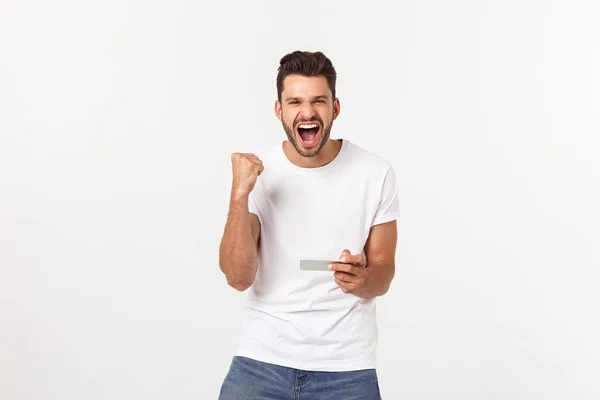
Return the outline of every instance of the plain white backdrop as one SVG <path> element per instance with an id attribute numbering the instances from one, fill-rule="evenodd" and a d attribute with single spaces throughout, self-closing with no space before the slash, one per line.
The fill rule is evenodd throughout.
<path id="1" fill-rule="evenodd" d="M 401 192 L 396 276 L 390 292 L 378 300 L 380 336 L 379 377 L 384 399 L 439 400 L 509 399 L 583 400 L 600 398 L 600 322 L 598 317 L 600 269 L 600 98 L 599 3 L 595 1 L 400 1 L 396 2 L 282 1 L 4 1 L 0 8 L 0 393 L 2 400 L 90 399 L 215 399 L 236 347 L 245 295 L 228 287 L 218 267 L 218 248 L 226 216 L 231 152 L 252 152 L 283 140 L 285 135 L 273 112 L 276 73 L 280 57 L 293 50 L 323 51 L 337 67 L 341 115 L 334 124 L 332 138 L 345 137 L 393 162 Z"/>

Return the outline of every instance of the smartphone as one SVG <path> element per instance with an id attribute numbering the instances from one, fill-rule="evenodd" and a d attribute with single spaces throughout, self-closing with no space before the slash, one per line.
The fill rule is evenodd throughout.
<path id="1" fill-rule="evenodd" d="M 340 259 L 334 259 L 312 258 L 301 258 L 300 263 L 300 269 L 308 271 L 329 271 L 329 264 L 334 263 L 341 263 Z"/>

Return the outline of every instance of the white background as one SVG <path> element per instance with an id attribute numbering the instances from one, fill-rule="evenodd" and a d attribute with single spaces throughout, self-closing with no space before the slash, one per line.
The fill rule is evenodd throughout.
<path id="1" fill-rule="evenodd" d="M 228 287 L 218 267 L 218 248 L 226 215 L 231 152 L 253 152 L 286 138 L 273 112 L 276 70 L 281 56 L 296 49 L 325 52 L 337 67 L 341 114 L 332 131 L 333 138 L 344 137 L 393 162 L 401 191 L 396 277 L 390 292 L 378 300 L 380 333 L 379 380 L 384 399 L 600 399 L 599 245 L 600 241 L 600 56 L 599 1 L 402 1 L 398 2 L 268 1 L 227 2 L 173 1 L 2 1 L 0 10 L 0 399 L 215 399 L 236 347 L 245 295 Z"/>

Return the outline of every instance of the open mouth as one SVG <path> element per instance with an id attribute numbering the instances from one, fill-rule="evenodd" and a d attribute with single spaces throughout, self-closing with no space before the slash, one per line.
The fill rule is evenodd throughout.
<path id="1" fill-rule="evenodd" d="M 309 123 L 302 123 L 297 125 L 296 130 L 297 133 L 302 145 L 305 147 L 310 147 L 314 146 L 317 142 L 320 131 L 320 124 L 314 122 Z"/>

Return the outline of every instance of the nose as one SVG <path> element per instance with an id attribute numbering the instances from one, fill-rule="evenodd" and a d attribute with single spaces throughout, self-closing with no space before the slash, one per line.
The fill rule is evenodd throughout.
<path id="1" fill-rule="evenodd" d="M 310 102 L 304 102 L 301 107 L 299 111 L 299 118 L 304 119 L 308 120 L 317 115 L 316 111 L 312 103 Z"/>

